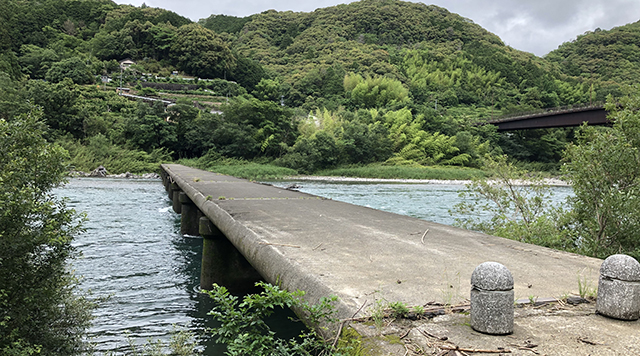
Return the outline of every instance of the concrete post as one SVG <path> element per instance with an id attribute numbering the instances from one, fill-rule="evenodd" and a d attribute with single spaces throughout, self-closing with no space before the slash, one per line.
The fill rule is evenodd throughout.
<path id="1" fill-rule="evenodd" d="M 161 168 L 160 171 L 160 176 L 163 184 L 165 188 L 165 190 L 167 189 L 166 184 L 167 178 L 167 174 L 165 170 Z"/>
<path id="2" fill-rule="evenodd" d="M 172 183 L 170 188 L 171 198 L 173 205 L 173 209 L 177 214 L 181 214 L 181 204 L 179 199 L 179 195 L 181 191 L 180 187 L 175 183 Z"/>
<path id="3" fill-rule="evenodd" d="M 176 190 L 180 190 L 180 187 L 176 184 L 178 183 L 171 182 L 171 179 L 169 179 L 169 187 L 167 190 L 168 195 L 169 199 L 173 200 L 173 191 Z"/>
<path id="4" fill-rule="evenodd" d="M 600 270 L 600 274 L 597 297 L 596 310 L 599 314 L 609 317 L 624 320 L 634 321 L 640 319 L 640 263 L 632 257 L 621 254 L 609 256 L 602 264 Z"/>
<path id="5" fill-rule="evenodd" d="M 215 225 L 205 216 L 200 218 L 200 234 L 203 238 L 203 243 L 201 273 L 201 279 L 200 283 L 201 289 L 209 290 L 214 283 L 226 287 L 231 293 L 244 293 L 256 291 L 255 283 L 263 279 L 259 274 Z"/>
<path id="6" fill-rule="evenodd" d="M 510 272 L 504 265 L 494 262 L 485 262 L 475 268 L 472 274 L 471 281 L 472 286 L 471 295 L 471 327 L 477 331 L 488 334 L 498 335 L 509 334 L 513 332 L 514 324 L 514 290 L 513 292 L 514 281 Z"/>
<path id="7" fill-rule="evenodd" d="M 169 175 L 167 173 L 166 178 L 163 182 L 165 189 L 166 192 L 168 193 L 170 191 L 171 185 L 171 179 Z"/>
<path id="8" fill-rule="evenodd" d="M 178 194 L 178 201 L 180 205 L 181 221 L 181 234 L 185 235 L 198 236 L 199 234 L 199 220 L 202 215 L 201 211 L 199 209 L 187 195 L 187 194 L 181 191 Z"/>

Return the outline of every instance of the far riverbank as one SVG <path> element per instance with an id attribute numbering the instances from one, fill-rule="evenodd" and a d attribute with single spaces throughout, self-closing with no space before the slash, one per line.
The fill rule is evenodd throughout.
<path id="1" fill-rule="evenodd" d="M 338 176 L 291 176 L 280 179 L 283 180 L 316 181 L 325 182 L 348 183 L 374 183 L 391 184 L 395 183 L 402 184 L 430 184 L 453 185 L 466 185 L 472 183 L 472 180 L 450 180 L 428 179 L 400 179 L 378 178 L 365 178 Z M 565 181 L 555 178 L 546 178 L 542 180 L 547 186 L 568 187 L 571 185 Z M 517 180 L 514 185 L 529 185 L 531 182 L 524 180 Z"/>

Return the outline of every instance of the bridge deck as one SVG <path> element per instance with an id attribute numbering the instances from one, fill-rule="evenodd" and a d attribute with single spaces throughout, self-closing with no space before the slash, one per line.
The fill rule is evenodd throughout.
<path id="1" fill-rule="evenodd" d="M 504 131 L 545 128 L 573 127 L 580 126 L 584 123 L 591 125 L 607 125 L 611 124 L 607 117 L 607 112 L 604 107 L 600 106 L 592 106 L 563 109 L 550 109 L 544 112 L 490 121 L 486 123 L 497 126 L 497 131 Z"/>
<path id="2" fill-rule="evenodd" d="M 470 289 L 470 276 L 476 266 L 485 261 L 497 261 L 508 267 L 515 278 L 515 298 L 540 297 L 557 297 L 570 292 L 577 292 L 579 274 L 586 275 L 593 286 L 597 285 L 597 278 L 600 260 L 535 246 L 413 218 L 362 207 L 204 171 L 172 164 L 162 166 L 168 174 L 214 223 L 269 283 L 277 283 L 290 290 L 300 289 L 307 292 L 307 297 L 312 303 L 324 296 L 337 295 L 340 301 L 338 307 L 340 317 L 351 317 L 365 302 L 369 305 L 376 300 L 399 301 L 411 305 L 422 305 L 430 301 L 453 302 L 468 298 Z"/>

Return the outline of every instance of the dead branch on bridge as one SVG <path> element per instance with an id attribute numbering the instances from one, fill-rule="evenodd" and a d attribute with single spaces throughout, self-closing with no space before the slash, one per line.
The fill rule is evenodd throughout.
<path id="1" fill-rule="evenodd" d="M 463 352 L 478 353 L 511 353 L 511 350 L 505 349 L 490 350 L 486 349 L 480 349 L 462 348 L 458 346 L 440 345 L 437 346 L 437 347 L 444 350 L 457 351 Z"/>

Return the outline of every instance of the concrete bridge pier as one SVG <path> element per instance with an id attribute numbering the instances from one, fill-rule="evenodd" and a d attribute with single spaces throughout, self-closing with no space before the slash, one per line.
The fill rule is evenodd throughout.
<path id="1" fill-rule="evenodd" d="M 200 235 L 199 230 L 199 220 L 203 215 L 203 214 L 193 201 L 188 197 L 186 193 L 179 191 L 178 194 L 178 202 L 180 206 L 181 222 L 181 234 L 186 235 L 196 236 Z"/>
<path id="2" fill-rule="evenodd" d="M 167 187 L 166 189 L 168 196 L 168 198 L 173 201 L 173 194 L 174 190 L 181 190 L 177 184 L 170 179 L 167 182 L 168 189 Z"/>
<path id="3" fill-rule="evenodd" d="M 161 169 L 160 172 L 161 179 L 166 192 L 169 193 L 171 186 L 171 182 L 172 180 L 169 174 L 163 169 Z"/>
<path id="4" fill-rule="evenodd" d="M 160 176 L 163 186 L 165 186 L 165 191 L 166 189 L 166 183 L 167 175 L 165 170 L 161 169 L 160 168 L 159 175 Z"/>
<path id="5" fill-rule="evenodd" d="M 179 186 L 175 183 L 171 183 L 170 192 L 170 198 L 172 201 L 174 213 L 175 211 L 177 214 L 181 214 L 181 204 L 179 198 L 180 194 L 182 191 Z"/>
<path id="6" fill-rule="evenodd" d="M 255 291 L 255 283 L 264 279 L 260 275 L 219 229 L 205 216 L 199 218 L 199 232 L 203 239 L 203 243 L 200 288 L 209 291 L 214 283 L 225 287 L 232 293 L 246 293 Z"/>
<path id="7" fill-rule="evenodd" d="M 169 194 L 171 187 L 171 178 L 169 177 L 168 176 L 164 182 L 165 190 L 166 191 L 168 195 Z"/>

